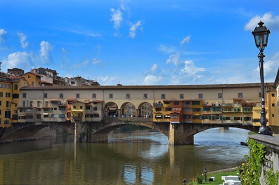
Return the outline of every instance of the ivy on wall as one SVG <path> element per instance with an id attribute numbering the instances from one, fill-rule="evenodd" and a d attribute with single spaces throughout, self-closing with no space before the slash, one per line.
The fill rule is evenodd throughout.
<path id="1" fill-rule="evenodd" d="M 260 179 L 262 168 L 262 164 L 266 161 L 265 157 L 266 153 L 267 150 L 265 145 L 257 143 L 255 140 L 251 139 L 248 140 L 248 145 L 250 149 L 250 154 L 249 156 L 245 156 L 246 158 L 245 163 L 242 164 L 242 171 L 240 175 L 240 178 L 243 185 L 252 185 L 250 184 L 256 185 L 260 185 Z M 278 183 L 278 172 L 276 173 L 273 172 L 273 168 L 272 168 L 266 172 L 265 177 L 265 183 L 268 185 L 277 185 Z"/>

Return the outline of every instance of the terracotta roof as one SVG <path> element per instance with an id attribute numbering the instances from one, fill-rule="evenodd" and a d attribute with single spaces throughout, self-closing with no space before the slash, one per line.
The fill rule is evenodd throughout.
<path id="1" fill-rule="evenodd" d="M 260 83 L 244 83 L 242 84 L 216 84 L 196 85 L 150 85 L 145 85 L 125 86 L 56 86 L 48 87 L 44 86 L 30 87 L 23 87 L 22 90 L 73 90 L 116 90 L 114 89 L 121 90 L 130 90 L 135 89 L 154 90 L 158 89 L 159 90 L 166 89 L 171 90 L 171 89 L 175 90 L 180 89 L 206 89 L 227 88 L 247 88 L 260 87 Z M 266 86 L 271 86 L 274 84 L 272 83 L 265 83 Z"/>

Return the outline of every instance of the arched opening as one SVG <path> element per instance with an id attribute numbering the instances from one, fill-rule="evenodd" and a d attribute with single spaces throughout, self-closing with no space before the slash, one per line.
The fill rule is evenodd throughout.
<path id="1" fill-rule="evenodd" d="M 248 136 L 249 130 L 241 128 L 227 127 L 220 127 L 218 128 L 213 128 L 207 129 L 194 135 L 194 143 L 195 145 L 206 146 L 211 146 L 215 145 L 220 146 L 240 146 L 240 142 L 245 142 Z"/>
<path id="2" fill-rule="evenodd" d="M 104 111 L 104 116 L 107 117 L 118 117 L 118 107 L 116 103 L 112 102 L 108 102 L 105 106 Z"/>
<path id="3" fill-rule="evenodd" d="M 138 117 L 147 118 L 152 118 L 153 116 L 153 108 L 151 104 L 147 102 L 144 102 L 140 104 L 138 108 Z"/>
<path id="4" fill-rule="evenodd" d="M 137 117 L 137 112 L 134 104 L 130 103 L 131 102 L 127 102 L 123 104 L 122 105 L 120 111 L 121 117 Z"/>

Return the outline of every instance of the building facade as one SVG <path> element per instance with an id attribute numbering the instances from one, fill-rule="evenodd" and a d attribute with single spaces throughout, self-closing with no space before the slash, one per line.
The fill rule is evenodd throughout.
<path id="1" fill-rule="evenodd" d="M 20 104 L 20 88 L 27 85 L 27 83 L 23 78 L 14 76 L 10 76 L 12 77 L 8 77 L 0 78 L 0 127 L 7 127 L 11 126 L 12 123 L 16 123 L 18 121 L 18 117 L 17 110 Z"/>
<path id="2" fill-rule="evenodd" d="M 217 85 L 191 85 L 169 86 L 103 86 L 81 87 L 28 87 L 22 88 L 21 92 L 22 98 L 20 103 L 21 108 L 30 107 L 31 103 L 33 108 L 41 108 L 40 112 L 33 114 L 40 114 L 43 121 L 53 121 L 57 120 L 62 121 L 72 121 L 78 118 L 82 121 L 100 121 L 105 117 L 153 117 L 154 122 L 192 123 L 239 123 L 254 124 L 253 120 L 257 121 L 255 105 L 261 100 L 260 93 L 260 84 L 221 84 Z M 268 125 L 278 125 L 276 115 L 267 113 L 268 119 Z M 58 105 L 65 106 L 65 112 L 54 112 L 59 109 Z M 51 107 L 54 100 L 58 101 L 57 109 Z M 273 84 L 266 84 L 266 89 L 270 91 L 273 87 Z M 268 101 L 275 101 L 273 96 L 271 92 L 271 99 L 267 98 Z M 152 111 L 147 113 L 146 109 Z M 269 116 L 275 117 L 270 119 Z M 64 116 L 59 114 L 65 114 Z"/>

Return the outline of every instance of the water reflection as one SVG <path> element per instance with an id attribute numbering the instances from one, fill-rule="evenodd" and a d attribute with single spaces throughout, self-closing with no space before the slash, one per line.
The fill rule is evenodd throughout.
<path id="1" fill-rule="evenodd" d="M 87 144 L 61 143 L 63 139 L 58 141 L 48 140 L 41 141 L 0 145 L 0 184 L 106 184 L 180 184 L 184 178 L 189 178 L 201 172 L 204 166 L 210 171 L 231 167 L 241 163 L 244 155 L 248 152 L 248 148 L 239 145 L 239 141 L 245 141 L 247 135 L 247 131 L 236 129 L 226 130 L 223 134 L 217 129 L 211 129 L 195 136 L 195 146 L 168 146 L 166 137 L 160 133 L 145 130 L 136 132 L 120 133 L 115 132 L 110 135 L 110 143 L 106 144 Z"/>

